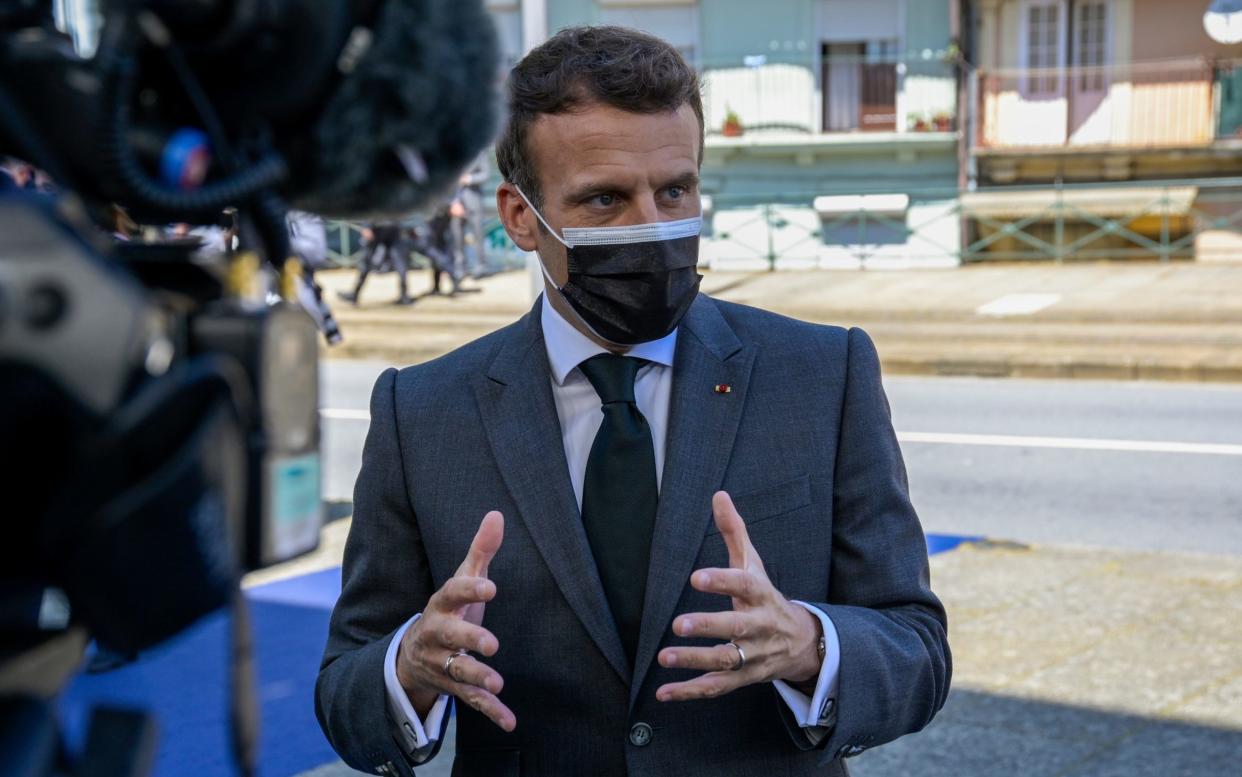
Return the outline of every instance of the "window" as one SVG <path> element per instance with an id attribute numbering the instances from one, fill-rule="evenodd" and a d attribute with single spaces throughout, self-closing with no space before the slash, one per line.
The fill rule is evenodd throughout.
<path id="1" fill-rule="evenodd" d="M 1078 68 L 1079 91 L 1100 91 L 1106 88 L 1107 82 L 1104 66 L 1108 64 L 1108 30 L 1107 3 L 1100 0 L 1079 4 L 1076 9 L 1074 63 Z"/>
<path id="2" fill-rule="evenodd" d="M 822 53 L 823 125 L 826 132 L 861 130 L 894 131 L 896 127 L 897 68 L 895 62 L 897 54 L 897 42 L 893 40 L 873 40 L 854 43 L 828 42 L 823 44 Z"/>
<path id="3" fill-rule="evenodd" d="M 1025 65 L 1028 72 L 1025 92 L 1034 95 L 1051 95 L 1060 92 L 1060 68 L 1063 63 L 1061 44 L 1062 40 L 1062 15 L 1060 2 L 1032 3 L 1026 7 Z"/>

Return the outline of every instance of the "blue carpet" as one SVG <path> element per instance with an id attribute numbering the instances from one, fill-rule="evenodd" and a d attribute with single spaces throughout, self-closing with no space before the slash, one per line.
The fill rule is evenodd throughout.
<path id="1" fill-rule="evenodd" d="M 928 534 L 925 538 L 929 555 L 933 555 L 953 550 L 963 544 L 981 541 L 984 537 L 932 534 Z"/>
<path id="2" fill-rule="evenodd" d="M 69 746 L 76 751 L 83 744 L 90 708 L 101 703 L 150 710 L 161 724 L 155 776 L 194 775 L 198 777 L 226 777 L 236 773 L 231 758 L 226 709 L 228 681 L 227 662 L 228 616 L 219 612 L 204 619 L 181 635 L 142 655 L 138 662 L 105 674 L 78 676 L 61 699 L 61 713 Z M 336 758 L 314 718 L 313 687 L 326 637 L 330 609 L 339 593 L 339 567 L 248 590 L 256 648 L 258 696 L 262 707 L 259 774 L 268 777 L 296 774 Z"/>
<path id="3" fill-rule="evenodd" d="M 76 751 L 83 743 L 90 708 L 99 704 L 135 707 L 154 712 L 161 726 L 155 776 L 229 777 L 234 774 L 227 725 L 227 614 L 216 613 L 170 641 L 143 654 L 138 662 L 105 674 L 78 676 L 61 699 L 61 713 L 69 746 Z M 262 706 L 259 774 L 265 777 L 285 777 L 336 760 L 314 717 L 313 688 L 326 636 L 330 611 L 340 592 L 340 568 L 333 568 L 253 588 L 247 591 L 256 647 L 259 698 Z M 927 535 L 928 554 L 943 553 L 980 538 L 945 535 Z"/>

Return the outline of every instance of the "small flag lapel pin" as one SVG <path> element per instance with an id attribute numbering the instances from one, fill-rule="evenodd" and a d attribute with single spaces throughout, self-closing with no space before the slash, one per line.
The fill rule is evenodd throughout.
<path id="1" fill-rule="evenodd" d="M 714 388 L 715 393 L 720 394 L 728 394 L 732 392 L 733 388 L 731 384 L 716 384 Z"/>

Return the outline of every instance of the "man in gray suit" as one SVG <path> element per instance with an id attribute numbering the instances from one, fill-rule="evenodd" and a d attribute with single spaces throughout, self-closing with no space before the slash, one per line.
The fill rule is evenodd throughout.
<path id="1" fill-rule="evenodd" d="M 499 213 L 513 242 L 540 255 L 547 289 L 526 318 L 431 363 L 382 374 L 375 388 L 342 580 L 317 689 L 317 713 L 327 736 L 347 763 L 370 772 L 407 775 L 437 752 L 452 707 L 458 715 L 455 775 L 845 775 L 844 758 L 924 727 L 944 703 L 951 677 L 945 613 L 929 586 L 927 555 L 880 380 L 877 353 L 864 332 L 804 323 L 698 294 L 699 177 L 704 128 L 696 75 L 666 43 L 637 32 L 607 27 L 565 29 L 521 60 L 510 77 L 510 120 L 496 151 L 505 182 L 497 191 Z"/>

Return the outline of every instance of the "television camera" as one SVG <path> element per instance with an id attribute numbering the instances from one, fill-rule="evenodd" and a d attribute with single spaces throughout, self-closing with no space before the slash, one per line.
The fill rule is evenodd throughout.
<path id="1" fill-rule="evenodd" d="M 151 720 L 138 712 L 106 711 L 96 716 L 84 753 L 68 757 L 57 733 L 53 698 L 79 667 L 88 638 L 107 650 L 130 653 L 155 645 L 220 607 L 233 607 L 233 747 L 242 773 L 254 772 L 256 720 L 240 574 L 290 559 L 316 548 L 321 522 L 318 392 L 318 332 L 331 341 L 341 336 L 309 269 L 291 255 L 286 213 L 290 206 L 328 217 L 390 217 L 415 211 L 445 192 L 494 135 L 500 74 L 492 25 L 479 0 L 109 0 L 100 2 L 0 0 L 0 154 L 42 171 L 49 185 L 0 189 L 0 467 L 6 505 L 0 552 L 0 774 L 145 774 L 151 760 Z M 190 224 L 223 230 L 222 250 L 210 250 L 194 237 L 143 238 L 128 222 L 146 225 Z"/>

